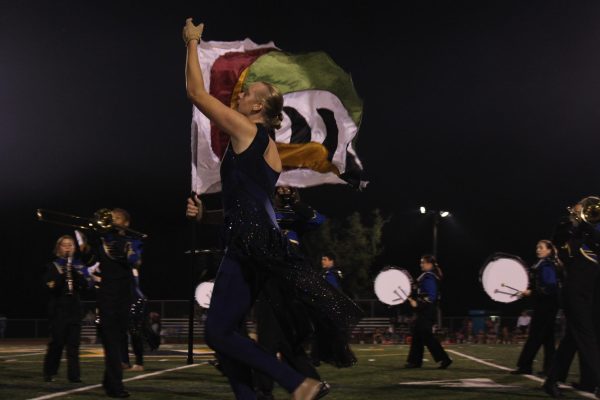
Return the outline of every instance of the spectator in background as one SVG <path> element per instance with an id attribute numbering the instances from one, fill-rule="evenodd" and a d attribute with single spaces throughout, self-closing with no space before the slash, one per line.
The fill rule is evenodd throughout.
<path id="1" fill-rule="evenodd" d="M 159 343 L 164 343 L 164 337 L 165 333 L 162 329 L 162 325 L 161 318 L 160 314 L 156 312 L 151 312 L 149 313 L 150 325 L 151 329 L 154 335 L 158 336 L 159 338 Z"/>
<path id="2" fill-rule="evenodd" d="M 502 327 L 501 344 L 511 344 L 513 343 L 512 338 L 512 336 L 508 327 L 509 326 L 504 326 Z"/>
<path id="3" fill-rule="evenodd" d="M 463 344 L 465 341 L 465 336 L 463 331 L 462 330 L 458 330 L 455 335 L 456 339 L 456 343 L 461 344 Z"/>
<path id="4" fill-rule="evenodd" d="M 364 327 L 360 327 L 358 335 L 358 343 L 360 344 L 364 344 L 365 342 L 365 336 Z"/>
<path id="5" fill-rule="evenodd" d="M 488 318 L 486 322 L 486 343 L 494 343 L 497 341 L 496 324 L 495 324 L 493 319 L 492 318 Z"/>
<path id="6" fill-rule="evenodd" d="M 463 341 L 470 342 L 472 341 L 473 329 L 473 325 L 471 319 L 467 317 L 465 317 L 463 321 L 463 323 L 461 329 L 463 337 Z"/>
<path id="7" fill-rule="evenodd" d="M 373 344 L 382 344 L 384 339 L 384 336 L 382 332 L 381 328 L 377 327 L 374 332 L 373 335 Z"/>
<path id="8" fill-rule="evenodd" d="M 467 319 L 466 332 L 467 342 L 471 343 L 473 340 L 473 334 L 474 330 L 473 326 L 473 322 L 471 319 Z"/>
<path id="9" fill-rule="evenodd" d="M 522 334 L 526 334 L 528 330 L 531 321 L 531 317 L 529 315 L 527 311 L 523 311 L 521 315 L 518 319 L 517 321 L 517 325 L 516 325 L 518 332 Z"/>

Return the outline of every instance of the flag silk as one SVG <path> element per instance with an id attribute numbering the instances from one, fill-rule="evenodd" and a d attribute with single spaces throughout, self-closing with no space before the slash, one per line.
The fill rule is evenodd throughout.
<path id="1" fill-rule="evenodd" d="M 362 102 L 355 90 L 350 76 L 323 52 L 292 54 L 283 52 L 272 43 L 257 44 L 248 39 L 234 42 L 201 42 L 197 47 L 206 90 L 229 107 L 237 108 L 237 95 L 245 86 L 262 81 L 271 83 L 281 91 L 284 97 L 283 121 L 281 128 L 273 132 L 284 168 L 277 184 L 281 186 L 306 187 L 324 184 L 349 184 L 361 189 L 367 183 L 361 180 L 363 168 L 353 145 L 356 139 L 362 116 Z M 198 109 L 194 107 L 191 127 L 192 141 L 192 190 L 198 193 L 213 193 L 221 190 L 219 172 L 220 162 L 229 142 L 228 136 L 206 118 Z"/>

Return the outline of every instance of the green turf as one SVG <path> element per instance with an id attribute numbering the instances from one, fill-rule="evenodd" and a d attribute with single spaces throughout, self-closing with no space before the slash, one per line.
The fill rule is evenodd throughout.
<path id="1" fill-rule="evenodd" d="M 483 399 L 505 399 L 548 398 L 539 388 L 540 384 L 524 377 L 510 375 L 505 371 L 452 354 L 455 363 L 447 370 L 437 370 L 435 364 L 430 361 L 425 362 L 422 369 L 402 369 L 408 350 L 406 346 L 358 345 L 353 347 L 359 360 L 355 367 L 341 370 L 326 366 L 319 367 L 322 377 L 332 385 L 332 391 L 327 400 L 338 400 L 379 399 L 384 400 L 407 399 L 446 399 L 450 400 Z M 56 382 L 46 383 L 42 381 L 41 371 L 43 356 L 43 345 L 18 346 L 0 343 L 0 399 L 26 399 L 99 383 L 103 372 L 102 357 L 84 357 L 92 353 L 98 354 L 98 346 L 83 346 L 82 351 L 82 384 L 69 384 L 66 378 L 66 366 L 63 361 Z M 212 357 L 200 356 L 196 359 L 201 365 L 125 383 L 133 398 L 142 399 L 207 399 L 216 400 L 233 398 L 226 380 L 214 367 L 202 362 Z M 519 345 L 449 345 L 447 348 L 496 364 L 508 367 L 513 366 L 520 350 Z M 153 356 L 151 352 L 146 358 L 146 372 L 125 372 L 125 378 L 137 376 L 185 365 L 185 354 L 172 356 Z M 461 379 L 487 379 L 506 387 L 490 388 L 457 386 Z M 100 388 L 58 397 L 60 399 L 87 399 L 106 398 Z M 278 388 L 275 393 L 276 399 L 288 399 L 290 395 Z M 566 399 L 582 399 L 580 395 L 572 391 L 565 391 Z M 438 383 L 420 384 L 424 381 L 450 381 L 445 388 Z M 162 346 L 172 350 L 185 349 L 183 345 Z M 572 379 L 576 378 L 577 370 L 575 362 Z M 197 346 L 196 350 L 202 350 L 203 346 Z M 400 385 L 408 382 L 412 384 Z"/>

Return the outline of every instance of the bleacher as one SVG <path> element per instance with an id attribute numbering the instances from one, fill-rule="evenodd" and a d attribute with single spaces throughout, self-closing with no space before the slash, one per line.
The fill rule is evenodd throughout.
<path id="1" fill-rule="evenodd" d="M 188 337 L 188 318 L 166 318 L 162 320 L 162 331 L 161 335 L 166 342 L 184 342 Z M 363 318 L 352 330 L 352 336 L 357 338 L 361 333 L 368 336 L 372 336 L 374 332 L 378 329 L 383 331 L 387 330 L 390 324 L 389 318 L 381 318 L 373 317 L 371 318 Z M 195 320 L 194 331 L 194 339 L 203 339 L 204 335 L 204 324 Z M 246 325 L 249 332 L 255 332 L 255 325 L 253 321 L 247 321 Z M 403 334 L 404 332 L 395 332 Z"/>
<path id="2" fill-rule="evenodd" d="M 380 318 L 382 317 L 370 317 L 366 318 L 362 318 L 357 325 L 354 326 L 352 330 L 352 335 L 357 334 L 362 331 L 366 334 L 370 334 L 374 333 L 376 329 L 384 329 L 384 330 L 388 328 L 390 324 L 390 319 L 386 317 Z"/>
<path id="3" fill-rule="evenodd" d="M 82 343 L 91 344 L 95 344 L 100 342 L 96 339 L 97 334 L 97 330 L 95 325 L 93 324 L 83 324 L 82 326 L 81 335 L 81 339 Z"/>
<path id="4" fill-rule="evenodd" d="M 374 333 L 378 330 L 382 332 L 386 332 L 390 325 L 390 320 L 386 317 L 368 317 L 360 320 L 358 324 L 353 327 L 351 334 L 352 341 L 357 343 L 361 340 L 366 340 L 371 341 Z M 184 343 L 188 338 L 188 318 L 164 318 L 162 321 L 161 336 L 164 343 Z M 97 343 L 96 333 L 96 327 L 92 324 L 83 324 L 81 334 L 82 342 L 90 344 Z M 204 336 L 204 326 L 203 321 L 195 321 L 194 328 L 194 338 L 197 340 L 203 340 Z M 248 332 L 255 332 L 255 325 L 253 321 L 246 321 Z M 395 334 L 403 335 L 408 333 L 408 328 L 395 331 Z"/>
<path id="5" fill-rule="evenodd" d="M 170 342 L 182 342 L 188 338 L 189 323 L 187 318 L 166 318 L 162 320 L 161 336 Z M 204 324 L 194 320 L 194 338 L 201 339 L 204 337 Z"/>

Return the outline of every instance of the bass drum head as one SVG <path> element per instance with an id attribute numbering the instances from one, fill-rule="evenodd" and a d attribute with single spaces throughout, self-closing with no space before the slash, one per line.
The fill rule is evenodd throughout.
<path id="1" fill-rule="evenodd" d="M 522 261 L 518 257 L 509 255 L 500 255 L 496 256 L 492 256 L 482 269 L 480 276 L 481 283 L 485 291 L 492 300 L 503 303 L 510 303 L 520 299 L 520 292 L 525 291 L 529 285 L 529 276 L 527 270 Z"/>
<path id="2" fill-rule="evenodd" d="M 374 283 L 374 291 L 377 297 L 382 303 L 390 305 L 398 305 L 404 303 L 410 295 L 412 288 L 412 279 L 406 270 L 393 267 L 388 267 L 380 272 L 376 277 Z"/>
<path id="3" fill-rule="evenodd" d="M 214 281 L 206 281 L 208 282 L 203 282 L 198 285 L 195 291 L 195 298 L 200 307 L 208 309 L 210 306 L 210 302 L 213 289 L 214 285 Z"/>

